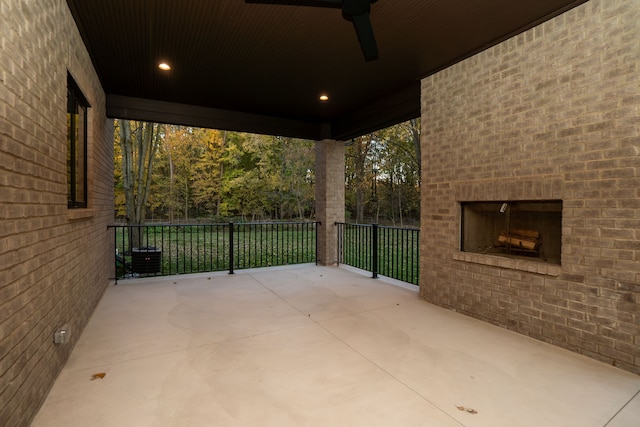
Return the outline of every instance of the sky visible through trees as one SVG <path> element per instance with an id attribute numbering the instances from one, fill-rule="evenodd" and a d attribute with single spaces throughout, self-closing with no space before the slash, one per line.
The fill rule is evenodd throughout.
<path id="1" fill-rule="evenodd" d="M 200 222 L 314 220 L 314 160 L 314 141 L 291 138 L 180 126 L 117 120 L 115 124 L 114 144 L 115 210 L 117 219 L 132 224 L 155 222 L 185 223 Z M 419 183 L 420 173 L 419 150 L 419 120 L 413 120 L 345 142 L 345 201 L 346 217 L 349 222 L 389 224 L 402 226 L 418 224 L 419 219 Z"/>

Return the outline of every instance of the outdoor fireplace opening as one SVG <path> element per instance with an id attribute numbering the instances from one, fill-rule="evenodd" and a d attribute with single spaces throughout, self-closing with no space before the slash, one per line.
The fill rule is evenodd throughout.
<path id="1" fill-rule="evenodd" d="M 488 202 L 461 202 L 462 221 L 461 228 L 461 251 L 470 252 L 536 260 L 560 265 L 561 261 L 562 200 L 551 200 L 549 201 L 510 201 Z"/>

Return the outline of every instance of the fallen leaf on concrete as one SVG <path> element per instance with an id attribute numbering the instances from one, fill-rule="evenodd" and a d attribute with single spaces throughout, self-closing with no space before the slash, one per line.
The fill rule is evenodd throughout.
<path id="1" fill-rule="evenodd" d="M 461 406 L 455 405 L 458 410 L 461 411 L 465 411 L 471 414 L 476 414 L 478 413 L 475 409 L 471 408 L 466 408 L 463 406 Z"/>
<path id="2" fill-rule="evenodd" d="M 102 372 L 103 373 L 99 373 L 93 374 L 91 380 L 102 379 L 106 376 L 106 373 Z"/>

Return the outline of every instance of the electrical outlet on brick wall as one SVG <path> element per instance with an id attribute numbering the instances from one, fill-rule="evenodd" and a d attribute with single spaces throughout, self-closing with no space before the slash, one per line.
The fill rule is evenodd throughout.
<path id="1" fill-rule="evenodd" d="M 60 328 L 55 331 L 54 336 L 54 343 L 57 344 L 64 344 L 69 342 L 70 336 L 70 332 L 71 332 L 69 324 L 65 324 Z"/>

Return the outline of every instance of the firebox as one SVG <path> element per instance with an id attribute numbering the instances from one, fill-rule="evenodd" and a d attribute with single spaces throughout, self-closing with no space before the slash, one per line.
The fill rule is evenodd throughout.
<path id="1" fill-rule="evenodd" d="M 468 252 L 523 258 L 557 264 L 561 263 L 562 200 L 548 200 L 546 201 L 502 201 L 480 202 L 461 202 L 462 221 L 461 228 L 461 251 Z"/>

